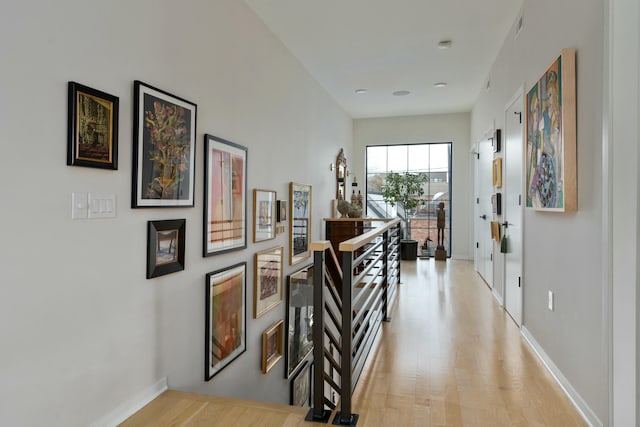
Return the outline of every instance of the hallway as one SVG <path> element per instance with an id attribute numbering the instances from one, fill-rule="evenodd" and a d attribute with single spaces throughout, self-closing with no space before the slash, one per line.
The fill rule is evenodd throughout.
<path id="1" fill-rule="evenodd" d="M 358 427 L 418 427 L 581 426 L 585 424 L 570 402 L 522 338 L 516 325 L 498 305 L 487 286 L 473 270 L 471 261 L 450 260 L 445 263 L 431 259 L 403 263 L 401 282 L 391 314 L 392 321 L 383 325 L 353 397 L 353 411 L 360 415 Z M 288 427 L 324 425 L 303 421 L 307 409 L 287 406 L 179 392 L 167 391 L 122 424 L 128 426 L 173 426 L 192 427 L 198 425 Z"/>
<path id="2" fill-rule="evenodd" d="M 377 351 L 376 357 L 369 360 L 353 397 L 353 410 L 361 416 L 359 425 L 366 426 L 579 426 L 586 425 L 571 403 L 525 342 L 514 322 L 498 305 L 487 286 L 473 269 L 471 261 L 449 260 L 446 264 L 429 259 L 402 264 L 402 282 L 391 315 L 392 321 L 385 325 L 372 352 Z"/>

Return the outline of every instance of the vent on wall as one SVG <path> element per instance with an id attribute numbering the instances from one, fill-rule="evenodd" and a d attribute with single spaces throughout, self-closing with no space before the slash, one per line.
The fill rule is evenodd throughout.
<path id="1" fill-rule="evenodd" d="M 524 15 L 520 14 L 516 21 L 515 32 L 515 37 L 517 37 L 519 35 L 523 28 L 524 22 L 523 16 Z"/>

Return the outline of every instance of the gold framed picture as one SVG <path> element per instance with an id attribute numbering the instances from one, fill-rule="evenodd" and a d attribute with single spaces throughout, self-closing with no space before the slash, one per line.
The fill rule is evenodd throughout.
<path id="1" fill-rule="evenodd" d="M 283 356 L 283 345 L 284 325 L 284 321 L 280 320 L 263 332 L 262 337 L 262 371 L 265 375 Z"/>
<path id="2" fill-rule="evenodd" d="M 254 312 L 254 318 L 258 318 L 279 304 L 283 299 L 283 274 L 282 270 L 283 264 L 283 247 L 281 246 L 262 251 L 255 254 Z"/>
<path id="3" fill-rule="evenodd" d="M 493 160 L 493 169 L 492 178 L 493 186 L 497 188 L 501 188 L 502 184 L 502 158 L 497 158 Z"/>

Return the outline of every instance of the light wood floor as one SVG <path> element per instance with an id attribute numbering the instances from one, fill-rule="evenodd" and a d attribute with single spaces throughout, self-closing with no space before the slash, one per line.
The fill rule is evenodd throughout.
<path id="1" fill-rule="evenodd" d="M 436 262 L 432 259 L 403 263 L 401 284 L 392 313 L 392 321 L 384 325 L 353 396 L 353 411 L 361 416 L 357 426 L 405 427 L 410 426 L 469 426 L 473 427 L 516 426 L 585 426 L 584 422 L 566 397 L 523 340 L 516 325 L 497 304 L 489 289 L 474 271 L 472 263 L 465 261 Z M 303 421 L 306 409 L 170 391 L 162 395 L 125 422 L 122 426 L 263 426 L 268 427 L 291 426 L 319 426 Z"/>

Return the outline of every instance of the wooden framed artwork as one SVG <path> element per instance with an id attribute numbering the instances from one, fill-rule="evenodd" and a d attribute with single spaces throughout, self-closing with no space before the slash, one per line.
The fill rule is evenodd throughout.
<path id="1" fill-rule="evenodd" d="M 314 268 L 312 264 L 299 270 L 288 276 L 287 285 L 287 307 L 286 314 L 287 334 L 285 344 L 285 378 L 290 378 L 293 373 L 298 369 L 309 354 L 313 349 L 313 274 Z"/>
<path id="2" fill-rule="evenodd" d="M 73 82 L 68 82 L 68 130 L 67 165 L 100 168 L 117 170 L 118 150 L 118 120 L 119 98 L 101 91 Z"/>
<path id="3" fill-rule="evenodd" d="M 284 321 L 280 320 L 265 331 L 262 336 L 262 372 L 266 374 L 283 356 L 283 329 Z"/>
<path id="4" fill-rule="evenodd" d="M 293 265 L 298 263 L 311 256 L 309 248 L 311 233 L 312 207 L 312 190 L 311 185 L 302 184 L 290 182 L 290 264 Z"/>
<path id="5" fill-rule="evenodd" d="M 267 240 L 274 239 L 276 236 L 276 207 L 277 196 L 275 191 L 253 189 L 254 210 L 253 239 L 254 243 Z"/>
<path id="6" fill-rule="evenodd" d="M 258 318 L 279 304 L 283 298 L 283 274 L 282 270 L 283 266 L 283 247 L 276 247 L 256 253 L 255 257 L 254 318 Z"/>
<path id="7" fill-rule="evenodd" d="M 291 395 L 290 404 L 294 406 L 306 406 L 309 404 L 311 389 L 311 385 L 310 366 L 309 362 L 305 362 L 304 366 L 299 370 L 291 381 Z"/>
<path id="8" fill-rule="evenodd" d="M 204 196 L 204 228 L 203 257 L 247 248 L 246 229 L 246 217 L 247 193 L 246 189 L 247 175 L 247 148 L 229 141 L 210 135 L 205 135 L 205 173 Z"/>
<path id="9" fill-rule="evenodd" d="M 147 265 L 146 278 L 148 279 L 164 275 L 183 270 L 185 265 L 185 235 L 186 219 L 178 219 L 176 220 L 148 221 L 147 254 Z"/>
<path id="10" fill-rule="evenodd" d="M 139 81 L 134 81 L 134 112 L 132 208 L 151 207 L 194 207 L 196 115 L 197 105 Z"/>
<path id="11" fill-rule="evenodd" d="M 526 98 L 526 145 L 525 149 L 526 199 L 526 207 L 537 210 L 566 212 L 577 210 L 576 134 L 576 92 L 575 49 L 563 49 L 560 55 L 528 92 Z"/>
<path id="12" fill-rule="evenodd" d="M 502 158 L 497 158 L 493 160 L 492 177 L 492 182 L 494 187 L 500 188 L 502 185 Z"/>
<path id="13" fill-rule="evenodd" d="M 246 351 L 246 263 L 245 262 L 206 274 L 205 341 L 205 380 L 208 381 L 238 357 Z"/>

